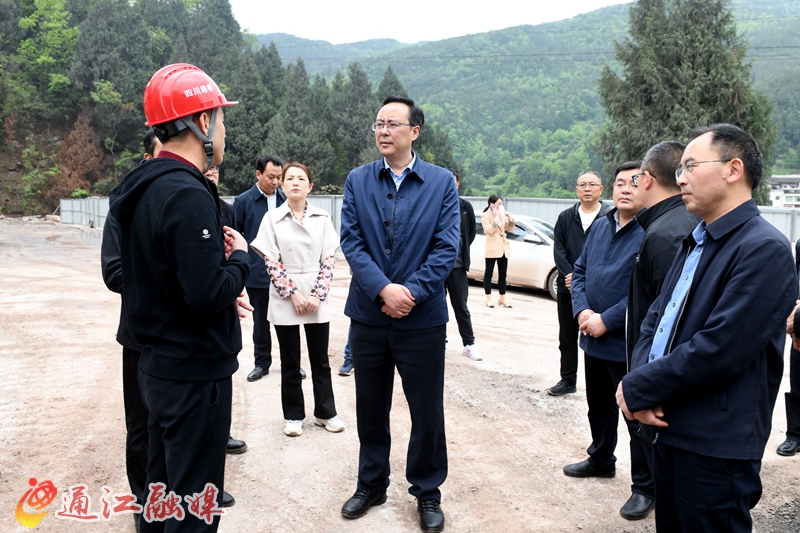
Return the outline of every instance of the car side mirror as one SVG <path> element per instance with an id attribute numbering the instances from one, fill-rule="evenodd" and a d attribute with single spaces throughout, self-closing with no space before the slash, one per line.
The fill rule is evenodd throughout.
<path id="1" fill-rule="evenodd" d="M 527 234 L 524 238 L 524 242 L 535 244 L 544 244 L 544 242 L 538 235 L 532 234 Z"/>

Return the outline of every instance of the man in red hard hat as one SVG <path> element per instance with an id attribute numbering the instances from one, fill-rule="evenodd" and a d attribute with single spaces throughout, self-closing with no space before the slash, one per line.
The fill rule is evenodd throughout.
<path id="1" fill-rule="evenodd" d="M 232 399 L 231 376 L 238 368 L 237 355 L 241 348 L 241 333 L 236 303 L 249 273 L 249 260 L 245 238 L 228 226 L 221 226 L 218 192 L 203 175 L 209 167 L 221 164 L 225 149 L 224 107 L 231 106 L 214 81 L 200 69 L 188 64 L 173 64 L 158 70 L 145 89 L 144 107 L 148 125 L 153 127 L 163 147 L 157 158 L 135 168 L 110 194 L 110 212 L 119 222 L 124 305 L 132 335 L 142 348 L 138 374 L 144 403 L 149 413 L 148 429 L 150 436 L 147 475 L 148 496 L 138 525 L 142 532 L 217 531 L 221 511 L 218 506 L 223 489 L 226 446 L 229 438 Z"/>

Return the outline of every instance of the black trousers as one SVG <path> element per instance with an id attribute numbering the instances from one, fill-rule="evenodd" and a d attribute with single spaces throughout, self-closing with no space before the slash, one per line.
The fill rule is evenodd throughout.
<path id="1" fill-rule="evenodd" d="M 280 346 L 281 372 L 281 396 L 284 420 L 303 420 L 305 416 L 305 408 L 300 371 L 300 357 L 301 351 L 299 325 L 281 326 L 275 325 L 276 333 Z M 304 324 L 312 375 L 313 391 L 315 405 L 314 416 L 321 419 L 329 419 L 336 415 L 328 353 L 329 333 L 329 323 Z"/>
<path id="2" fill-rule="evenodd" d="M 750 511 L 759 501 L 762 491 L 760 476 L 761 461 L 723 459 L 701 455 L 658 442 L 654 447 L 654 464 L 656 484 L 656 506 L 655 510 L 656 528 L 659 533 L 749 533 L 753 530 Z"/>
<path id="3" fill-rule="evenodd" d="M 453 269 L 445 280 L 445 287 L 450 297 L 450 301 L 453 308 L 457 323 L 463 346 L 468 346 L 475 343 L 475 339 L 472 326 L 470 313 L 467 304 L 469 289 L 467 274 L 467 270 L 462 267 Z"/>
<path id="4" fill-rule="evenodd" d="M 140 352 L 123 346 L 123 393 L 126 429 L 126 467 L 127 475 L 132 492 L 140 503 L 144 502 L 146 497 L 146 478 L 148 458 L 148 442 L 149 438 L 148 425 L 148 418 L 149 414 L 143 402 L 138 379 L 138 368 Z"/>
<path id="5" fill-rule="evenodd" d="M 269 301 L 269 288 L 255 288 L 247 287 L 246 289 L 250 303 L 254 309 L 252 314 L 254 323 L 253 333 L 254 353 L 255 365 L 269 370 L 272 363 L 271 349 L 272 345 L 270 329 L 270 323 L 267 319 L 267 313 Z"/>
<path id="6" fill-rule="evenodd" d="M 588 415 L 593 442 L 587 451 L 590 456 L 590 461 L 601 468 L 610 469 L 615 466 L 616 458 L 614 454 L 617 442 L 619 416 L 619 408 L 616 402 L 616 390 L 627 369 L 627 363 L 603 360 L 585 353 L 586 393 L 589 410 Z M 642 439 L 638 432 L 639 422 L 625 419 L 630 439 L 632 492 L 654 499 L 654 484 Z"/>
<path id="7" fill-rule="evenodd" d="M 491 294 L 492 283 L 492 279 L 494 271 L 494 266 L 496 261 L 498 268 L 498 290 L 500 295 L 504 295 L 506 292 L 506 281 L 508 262 L 508 258 L 504 256 L 499 258 L 485 258 L 484 290 L 487 295 Z"/>
<path id="8" fill-rule="evenodd" d="M 439 488 L 446 478 L 448 471 L 443 402 L 445 346 L 446 325 L 414 330 L 399 330 L 391 326 L 371 326 L 352 320 L 350 338 L 355 368 L 357 425 L 360 443 L 358 489 L 376 493 L 384 492 L 389 484 L 389 459 L 391 444 L 390 419 L 395 367 L 400 375 L 411 418 L 411 431 L 407 454 L 406 477 L 410 484 L 409 493 L 419 499 L 441 499 Z"/>
<path id="9" fill-rule="evenodd" d="M 232 392 L 232 381 L 230 377 L 218 381 L 192 382 L 164 380 L 150 376 L 140 370 L 138 375 L 144 403 L 149 412 L 149 459 L 147 469 L 147 484 L 166 483 L 166 492 L 173 491 L 180 497 L 202 493 L 207 483 L 212 483 L 219 492 L 216 501 L 220 504 L 224 483 L 224 471 L 227 443 L 230 435 Z M 138 519 L 141 533 L 206 532 L 216 532 L 219 525 L 219 516 L 215 517 L 211 525 L 188 513 L 188 504 L 183 500 L 184 520 L 169 519 L 162 522 L 146 522 L 143 515 Z"/>
<path id="10" fill-rule="evenodd" d="M 560 290 L 557 294 L 557 309 L 559 324 L 560 375 L 562 379 L 571 383 L 575 384 L 577 380 L 578 362 L 578 348 L 579 326 L 577 319 L 574 317 L 570 292 L 562 293 Z"/>
<path id="11" fill-rule="evenodd" d="M 786 393 L 785 397 L 787 418 L 787 437 L 800 443 L 800 352 L 792 348 L 790 352 L 790 391 Z"/>

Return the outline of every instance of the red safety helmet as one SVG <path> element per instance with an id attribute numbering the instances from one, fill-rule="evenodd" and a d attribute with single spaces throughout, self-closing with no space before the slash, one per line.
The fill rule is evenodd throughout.
<path id="1" fill-rule="evenodd" d="M 196 113 L 220 107 L 237 105 L 236 101 L 228 102 L 217 85 L 206 73 L 197 67 L 186 63 L 178 63 L 163 67 L 153 75 L 144 92 L 144 109 L 147 121 L 144 125 L 151 126 L 173 122 L 180 118 L 190 116 Z"/>

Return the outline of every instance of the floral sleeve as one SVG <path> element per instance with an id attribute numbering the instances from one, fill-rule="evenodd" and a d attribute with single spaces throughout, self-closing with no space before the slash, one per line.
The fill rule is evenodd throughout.
<path id="1" fill-rule="evenodd" d="M 313 287 L 310 293 L 310 296 L 316 296 L 320 301 L 324 301 L 328 295 L 333 277 L 335 260 L 335 256 L 332 254 L 324 259 L 321 263 L 320 271 L 316 279 Z"/>
<path id="2" fill-rule="evenodd" d="M 289 277 L 283 265 L 279 262 L 271 259 L 265 256 L 265 263 L 267 271 L 271 279 L 273 285 L 281 297 L 285 299 L 290 297 L 298 291 L 293 281 Z"/>

